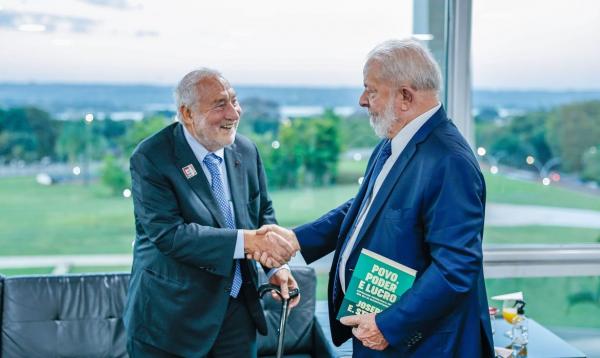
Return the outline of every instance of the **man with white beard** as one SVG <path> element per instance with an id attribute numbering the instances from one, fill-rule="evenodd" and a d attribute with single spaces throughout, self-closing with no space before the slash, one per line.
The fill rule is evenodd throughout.
<path id="1" fill-rule="evenodd" d="M 353 338 L 353 356 L 358 357 L 493 357 L 493 348 L 482 265 L 482 242 L 485 202 L 485 183 L 477 162 L 468 144 L 446 115 L 438 97 L 441 79 L 439 67 L 427 49 L 412 40 L 391 40 L 378 45 L 369 53 L 364 69 L 364 90 L 358 103 L 368 109 L 373 130 L 382 139 L 370 158 L 362 184 L 356 196 L 315 221 L 290 230 L 274 225 L 264 229 L 274 231 L 291 240 L 297 238 L 304 258 L 310 263 L 335 250 L 328 286 L 329 316 L 334 344 L 340 345 L 349 338 Z M 381 312 L 343 317 L 339 322 L 336 318 L 362 248 L 367 249 L 417 271 L 415 283 L 389 307 Z M 254 252 L 254 258 L 267 262 L 268 253 Z"/>
<path id="2" fill-rule="evenodd" d="M 256 333 L 267 334 L 267 324 L 257 291 L 258 277 L 256 262 L 245 259 L 244 252 L 269 251 L 272 259 L 268 267 L 279 266 L 288 261 L 298 248 L 297 242 L 290 242 L 274 233 L 257 234 L 255 229 L 265 224 L 277 223 L 268 190 L 262 162 L 255 144 L 236 132 L 243 113 L 235 91 L 228 81 L 216 70 L 203 68 L 189 72 L 181 79 L 175 91 L 178 121 L 153 134 L 138 145 L 130 160 L 136 235 L 128 297 L 123 319 L 126 327 L 129 357 L 257 357 Z M 287 266 L 281 269 L 268 271 L 269 282 L 280 286 L 283 297 L 289 297 L 288 289 L 298 287 Z M 290 308 L 298 304 L 299 296 L 291 301 Z"/>

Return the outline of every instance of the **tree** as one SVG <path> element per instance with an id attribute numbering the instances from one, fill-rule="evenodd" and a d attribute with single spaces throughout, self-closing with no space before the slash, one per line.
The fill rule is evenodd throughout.
<path id="1" fill-rule="evenodd" d="M 489 106 L 485 106 L 481 108 L 480 108 L 478 112 L 474 118 L 475 122 L 480 122 L 491 121 L 499 118 L 500 116 L 498 110 L 494 107 Z"/>
<path id="2" fill-rule="evenodd" d="M 304 159 L 304 164 L 308 173 L 312 178 L 317 186 L 334 183 L 337 177 L 337 166 L 341 149 L 340 133 L 341 122 L 341 118 L 329 109 L 319 118 L 312 118 L 306 122 L 308 129 L 306 132 L 310 137 L 306 139 L 309 145 L 307 154 Z"/>
<path id="3" fill-rule="evenodd" d="M 101 171 L 101 179 L 102 183 L 110 189 L 113 195 L 119 195 L 126 188 L 130 187 L 129 179 L 130 180 L 128 172 L 124 169 L 122 164 L 112 155 L 108 155 L 104 157 L 102 170 Z"/>
<path id="4" fill-rule="evenodd" d="M 162 116 L 153 116 L 134 123 L 123 138 L 123 145 L 127 157 L 131 156 L 131 155 L 138 144 L 144 139 L 164 128 L 171 121 L 167 118 Z"/>
<path id="5" fill-rule="evenodd" d="M 260 135 L 270 132 L 276 134 L 279 128 L 280 113 L 279 106 L 276 102 L 259 98 L 253 97 L 244 100 L 241 104 L 244 113 L 241 122 L 240 121 L 241 130 L 247 133 L 251 131 Z"/>
<path id="6" fill-rule="evenodd" d="M 600 183 L 600 146 L 596 146 L 588 149 L 584 154 L 582 159 L 583 167 L 582 174 L 582 178 L 586 180 L 591 180 Z"/>
<path id="7" fill-rule="evenodd" d="M 329 110 L 319 117 L 296 118 L 292 120 L 284 121 L 280 128 L 277 137 L 269 133 L 253 136 L 252 139 L 256 142 L 263 159 L 269 183 L 272 187 L 289 188 L 305 185 L 326 185 L 334 182 L 337 175 L 337 165 L 341 149 L 341 143 L 339 130 L 341 118 Z"/>
<path id="8" fill-rule="evenodd" d="M 340 139 L 343 144 L 343 149 L 356 148 L 372 148 L 381 140 L 375 134 L 370 124 L 369 117 L 362 112 L 357 112 L 341 120 L 343 124 L 340 128 Z"/>
<path id="9" fill-rule="evenodd" d="M 263 158 L 266 173 L 269 181 L 269 185 L 279 188 L 292 188 L 296 187 L 303 182 L 302 165 L 305 147 L 299 134 L 302 128 L 300 121 L 285 121 L 279 130 L 277 138 L 271 132 L 257 138 L 257 142 Z"/>
<path id="10" fill-rule="evenodd" d="M 562 165 L 566 170 L 573 171 L 581 171 L 583 168 L 583 154 L 590 148 L 600 145 L 600 101 L 589 101 L 562 106 L 555 111 L 548 124 L 549 142 L 555 152 L 560 154 L 562 161 Z"/>
<path id="11" fill-rule="evenodd" d="M 29 161 L 38 160 L 44 157 L 54 157 L 55 153 L 55 144 L 58 137 L 59 127 L 57 121 L 53 120 L 48 113 L 37 108 L 33 107 L 19 107 L 0 112 L 0 133 L 3 133 L 2 141 L 0 141 L 0 155 L 10 159 L 20 159 Z"/>
<path id="12" fill-rule="evenodd" d="M 91 123 L 87 123 L 83 119 L 66 121 L 62 122 L 60 133 L 56 145 L 56 149 L 57 157 L 61 160 L 65 160 L 71 162 L 75 162 L 83 159 L 89 148 L 89 159 L 98 160 L 102 160 L 110 147 L 107 138 L 103 135 L 102 124 L 102 120 L 96 120 Z"/>
<path id="13" fill-rule="evenodd" d="M 74 162 L 78 160 L 78 157 L 84 153 L 86 149 L 86 132 L 85 123 L 82 119 L 78 121 L 67 121 L 62 124 L 60 134 L 57 141 L 56 151 L 59 159 Z"/>
<path id="14" fill-rule="evenodd" d="M 543 163 L 552 158 L 554 154 L 548 143 L 547 134 L 546 130 L 548 121 L 551 116 L 550 112 L 539 111 L 513 117 L 509 121 L 507 125 L 500 125 L 490 122 L 480 122 L 476 124 L 476 135 L 477 145 L 485 147 L 490 154 L 505 153 L 504 162 L 513 166 L 520 167 L 526 166 L 525 159 L 529 155 L 533 156 L 538 160 Z"/>

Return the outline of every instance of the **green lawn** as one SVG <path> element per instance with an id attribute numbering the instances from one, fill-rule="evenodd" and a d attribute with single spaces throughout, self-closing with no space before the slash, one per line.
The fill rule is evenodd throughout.
<path id="1" fill-rule="evenodd" d="M 585 209 L 600 211 L 600 195 L 593 195 L 571 190 L 561 187 L 555 185 L 545 186 L 540 183 L 511 179 L 503 176 L 487 174 L 485 177 L 487 186 L 487 202 L 506 203 L 528 205 L 535 205 L 561 207 Z"/>
<path id="2" fill-rule="evenodd" d="M 131 272 L 131 266 L 76 266 L 70 268 L 68 272 L 71 273 L 98 273 L 121 272 Z M 8 269 L 0 268 L 0 274 L 5 276 L 28 275 L 51 274 L 54 268 L 52 267 L 43 267 L 39 268 L 28 268 Z"/>
<path id="3" fill-rule="evenodd" d="M 600 243 L 600 229 L 575 228 L 571 227 L 537 226 L 496 227 L 494 226 L 486 226 L 484 234 L 484 244 L 520 244 L 524 243 L 531 244 L 552 244 L 585 243 Z"/>
<path id="4" fill-rule="evenodd" d="M 129 253 L 134 235 L 134 224 L 131 200 L 120 197 L 112 197 L 97 183 L 88 187 L 78 184 L 66 184 L 47 187 L 36 184 L 33 178 L 0 178 L 0 255 L 71 254 L 90 254 Z M 358 189 L 358 183 L 331 187 L 273 191 L 272 196 L 279 223 L 285 226 L 293 226 L 313 220 L 352 197 Z M 600 210 L 600 200 L 595 196 L 572 192 L 556 187 L 546 187 L 536 184 L 515 181 L 497 176 L 487 178 L 491 201 L 519 202 L 525 204 L 547 204 Z M 600 234 L 597 230 L 570 228 L 525 226 L 521 227 L 486 227 L 485 243 L 517 243 L 524 242 L 539 243 L 596 242 Z M 506 192 L 506 195 L 492 194 L 496 192 Z M 357 164 L 350 162 L 348 166 Z"/>
<path id="5" fill-rule="evenodd" d="M 334 208 L 345 202 L 354 196 L 358 189 L 358 184 L 351 184 L 347 185 L 321 188 L 312 188 L 292 190 L 285 190 L 273 191 L 271 194 L 278 220 L 281 225 L 290 227 L 314 220 Z"/>
<path id="6" fill-rule="evenodd" d="M 53 272 L 53 267 L 37 267 L 35 268 L 18 268 L 12 269 L 0 268 L 0 274 L 4 276 L 27 275 L 49 274 Z"/>
<path id="7" fill-rule="evenodd" d="M 0 255 L 61 254 L 124 253 L 131 251 L 131 243 L 134 237 L 134 224 L 131 200 L 120 197 L 111 197 L 98 184 L 87 187 L 77 184 L 46 186 L 38 185 L 33 178 L 24 177 L 20 178 L 0 179 Z"/>
<path id="8" fill-rule="evenodd" d="M 76 266 L 69 269 L 69 273 L 98 273 L 121 272 L 127 272 L 127 273 L 131 272 L 131 266 Z"/>

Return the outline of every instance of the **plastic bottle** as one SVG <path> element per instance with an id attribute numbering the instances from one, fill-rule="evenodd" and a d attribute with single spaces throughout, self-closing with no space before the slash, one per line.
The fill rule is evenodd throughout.
<path id="1" fill-rule="evenodd" d="M 528 321 L 524 313 L 525 302 L 521 300 L 516 300 L 517 312 L 517 316 L 513 319 L 512 330 L 512 341 L 513 357 L 527 357 L 528 329 Z"/>

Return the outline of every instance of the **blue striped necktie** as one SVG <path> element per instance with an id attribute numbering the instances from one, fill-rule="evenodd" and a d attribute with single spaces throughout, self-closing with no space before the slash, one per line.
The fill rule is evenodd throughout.
<path id="1" fill-rule="evenodd" d="M 203 160 L 211 175 L 211 188 L 214 196 L 225 219 L 227 228 L 235 229 L 235 225 L 230 206 L 225 194 L 224 185 L 221 175 L 220 166 L 223 159 L 213 153 L 208 153 Z M 231 297 L 237 297 L 241 288 L 242 282 L 242 276 L 240 264 L 240 260 L 236 259 L 235 262 L 235 271 L 230 294 Z"/>

